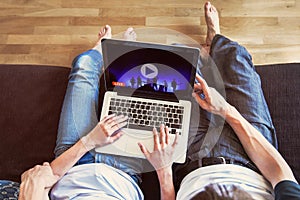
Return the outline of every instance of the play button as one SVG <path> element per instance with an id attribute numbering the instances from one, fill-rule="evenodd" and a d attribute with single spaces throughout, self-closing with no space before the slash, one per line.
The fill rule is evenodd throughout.
<path id="1" fill-rule="evenodd" d="M 158 69 L 152 64 L 144 64 L 141 68 L 141 74 L 146 78 L 150 79 L 155 78 L 158 74 Z"/>

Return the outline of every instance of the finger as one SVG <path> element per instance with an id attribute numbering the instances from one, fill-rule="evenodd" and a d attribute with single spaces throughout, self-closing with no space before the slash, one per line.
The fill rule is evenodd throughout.
<path id="1" fill-rule="evenodd" d="M 194 93 L 198 94 L 202 99 L 205 99 L 205 94 L 203 92 L 202 88 L 200 84 L 194 84 Z"/>
<path id="2" fill-rule="evenodd" d="M 110 132 L 113 133 L 120 130 L 121 129 L 127 126 L 127 122 L 124 122 L 120 123 L 118 125 L 118 123 L 111 127 L 111 128 Z"/>
<path id="3" fill-rule="evenodd" d="M 26 177 L 27 177 L 28 171 L 24 171 L 26 172 L 23 172 L 21 176 L 21 180 L 22 182 L 25 181 Z"/>
<path id="4" fill-rule="evenodd" d="M 97 126 L 90 132 L 97 131 L 99 131 L 97 129 L 99 126 L 100 132 L 100 134 L 101 132 L 104 136 L 109 137 L 109 134 L 107 130 L 108 130 L 108 128 L 107 124 L 103 123 L 103 122 L 104 118 L 102 121 L 98 122 Z"/>
<path id="5" fill-rule="evenodd" d="M 119 139 L 124 133 L 125 132 L 120 131 L 114 135 L 110 137 L 109 138 L 110 142 L 112 143 Z"/>
<path id="6" fill-rule="evenodd" d="M 195 83 L 194 86 L 194 91 L 202 91 L 202 87 L 200 83 Z"/>
<path id="7" fill-rule="evenodd" d="M 122 115 L 120 115 L 113 118 L 117 123 L 118 123 L 128 120 L 128 116 Z"/>
<path id="8" fill-rule="evenodd" d="M 205 99 L 200 98 L 200 96 L 198 94 L 194 93 L 192 93 L 193 98 L 194 97 L 196 101 L 201 107 L 202 108 L 205 110 L 206 110 L 210 107 L 209 106 L 206 100 L 207 100 L 207 98 Z"/>
<path id="9" fill-rule="evenodd" d="M 128 117 L 120 116 L 115 116 L 102 123 L 102 125 L 104 129 L 103 131 L 108 133 L 105 135 L 108 136 L 115 132 L 116 131 L 117 131 L 127 125 L 127 120 L 126 123 L 124 120 L 128 119 L 126 118 Z"/>
<path id="10" fill-rule="evenodd" d="M 147 159 L 149 158 L 150 154 L 149 150 L 141 143 L 138 143 L 138 144 L 140 148 L 140 149 Z"/>
<path id="11" fill-rule="evenodd" d="M 160 143 L 162 146 L 163 149 L 165 146 L 165 137 L 166 133 L 165 135 L 165 129 L 164 131 L 165 127 L 164 124 L 161 124 L 160 127 Z"/>
<path id="12" fill-rule="evenodd" d="M 127 120 L 128 118 L 127 116 L 121 115 L 117 115 L 119 116 L 114 116 L 106 121 L 104 123 L 109 127 L 115 126 L 117 124 Z"/>
<path id="13" fill-rule="evenodd" d="M 165 142 L 168 146 L 169 142 L 169 129 L 167 125 L 165 128 L 165 134 L 166 132 L 165 137 Z"/>
<path id="14" fill-rule="evenodd" d="M 203 92 L 202 88 L 200 84 L 194 84 L 194 92 L 198 94 L 200 93 L 204 93 Z"/>
<path id="15" fill-rule="evenodd" d="M 196 92 L 193 92 L 192 95 L 199 104 L 202 104 L 206 102 L 206 95 L 205 98 L 200 98 L 202 97 L 198 95 L 200 94 Z"/>
<path id="16" fill-rule="evenodd" d="M 112 116 L 112 117 L 107 119 L 103 122 L 106 126 L 110 127 L 114 125 L 116 122 L 115 123 L 116 116 Z"/>
<path id="17" fill-rule="evenodd" d="M 154 144 L 154 150 L 158 150 L 159 148 L 159 138 L 156 128 L 153 128 L 153 132 Z"/>
<path id="18" fill-rule="evenodd" d="M 172 145 L 173 149 L 174 148 L 178 145 L 178 141 L 179 135 L 177 131 L 175 137 L 173 144 Z"/>
<path id="19" fill-rule="evenodd" d="M 33 170 L 37 170 L 41 168 L 41 165 L 35 165 L 33 169 Z"/>
<path id="20" fill-rule="evenodd" d="M 203 92 L 207 97 L 208 95 L 208 86 L 206 82 L 200 75 L 196 74 L 196 78 L 199 83 L 201 84 L 201 89 L 202 87 Z"/>
<path id="21" fill-rule="evenodd" d="M 118 124 L 117 124 L 119 129 L 126 127 L 128 123 L 129 122 L 126 121 L 122 122 Z"/>
<path id="22" fill-rule="evenodd" d="M 101 122 L 105 122 L 104 123 L 108 121 L 106 120 L 108 120 L 115 116 L 116 114 L 113 113 L 113 114 L 108 115 L 104 117 L 101 121 Z"/>

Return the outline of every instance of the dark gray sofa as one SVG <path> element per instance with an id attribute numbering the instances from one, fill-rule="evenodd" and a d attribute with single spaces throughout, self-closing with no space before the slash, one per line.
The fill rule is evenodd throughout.
<path id="1" fill-rule="evenodd" d="M 60 112 L 66 88 L 68 75 L 70 70 L 69 68 L 52 66 L 10 65 L 0 65 L 0 125 L 1 129 L 0 138 L 0 180 L 11 180 L 16 182 L 20 182 L 20 176 L 22 172 L 37 164 L 54 159 L 53 152 L 55 144 L 56 134 Z M 282 64 L 274 65 L 256 66 L 258 72 L 261 76 L 263 89 L 277 133 L 279 144 L 279 150 L 291 167 L 297 179 L 300 180 L 300 135 L 299 131 L 300 129 L 300 63 Z M 157 179 L 154 172 L 143 174 L 143 182 L 141 186 L 144 192 L 146 199 L 159 199 L 159 188 Z"/>

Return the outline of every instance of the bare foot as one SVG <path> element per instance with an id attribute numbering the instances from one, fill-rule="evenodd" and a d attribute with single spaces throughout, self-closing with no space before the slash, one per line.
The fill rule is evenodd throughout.
<path id="1" fill-rule="evenodd" d="M 98 34 L 98 41 L 96 43 L 95 47 L 96 47 L 101 44 L 101 39 L 106 38 L 112 38 L 112 31 L 110 26 L 109 25 L 105 25 L 103 28 L 102 26 Z"/>
<path id="2" fill-rule="evenodd" d="M 207 32 L 206 43 L 209 47 L 211 44 L 213 39 L 216 34 L 220 34 L 219 18 L 217 9 L 208 1 L 209 2 L 206 2 L 204 6 L 205 14 L 205 18 L 207 26 Z"/>
<path id="3" fill-rule="evenodd" d="M 130 41 L 136 41 L 137 35 L 132 27 L 130 27 L 124 32 L 123 37 L 124 39 Z"/>

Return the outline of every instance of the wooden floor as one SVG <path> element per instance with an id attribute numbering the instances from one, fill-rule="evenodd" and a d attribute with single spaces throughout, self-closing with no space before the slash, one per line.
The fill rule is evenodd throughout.
<path id="1" fill-rule="evenodd" d="M 157 40 L 164 43 L 185 42 L 191 38 L 199 43 L 205 43 L 206 27 L 203 12 L 203 5 L 205 1 L 199 0 L 128 0 L 124 1 L 116 0 L 1 0 L 0 5 L 0 63 L 45 64 L 50 64 L 62 66 L 70 66 L 72 59 L 81 52 L 93 46 L 96 40 L 99 27 L 109 23 L 112 27 L 114 36 L 119 36 L 129 25 L 137 29 L 139 40 Z M 216 0 L 211 2 L 218 8 L 220 16 L 221 32 L 230 38 L 237 41 L 246 47 L 252 55 L 255 64 L 300 62 L 300 0 Z"/>

